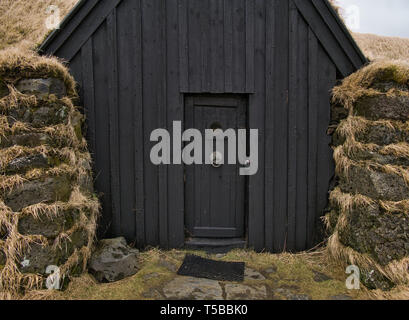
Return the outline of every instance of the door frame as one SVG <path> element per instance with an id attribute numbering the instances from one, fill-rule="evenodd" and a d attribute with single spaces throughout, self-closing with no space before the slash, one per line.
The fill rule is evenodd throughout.
<path id="1" fill-rule="evenodd" d="M 245 127 L 247 131 L 247 141 L 249 141 L 249 133 L 250 123 L 249 119 L 250 111 L 250 95 L 241 93 L 183 93 L 183 121 L 182 130 L 190 129 L 186 127 L 186 108 L 190 98 L 207 98 L 217 106 L 215 102 L 217 98 L 224 99 L 228 98 L 236 100 L 238 99 L 242 100 L 245 106 Z M 230 241 L 233 243 L 236 241 L 244 240 L 246 244 L 248 244 L 249 224 L 249 201 L 250 191 L 249 186 L 250 176 L 243 176 L 245 189 L 244 196 L 244 210 L 243 233 L 243 238 L 214 238 L 210 239 L 213 244 L 220 240 L 220 243 L 225 243 Z M 184 213 L 184 233 L 185 243 L 195 238 L 190 235 L 187 226 L 187 216 L 188 212 L 187 207 L 187 198 L 186 194 L 187 174 L 186 172 L 187 166 L 183 163 L 183 173 L 184 177 L 183 182 L 183 191 L 184 197 L 183 201 Z M 249 145 L 247 142 L 247 155 L 249 152 Z M 182 147 L 186 146 L 183 142 Z M 200 238 L 204 240 L 208 238 Z"/>

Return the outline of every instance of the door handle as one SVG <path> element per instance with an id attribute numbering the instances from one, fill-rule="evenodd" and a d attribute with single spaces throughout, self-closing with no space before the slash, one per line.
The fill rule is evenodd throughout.
<path id="1" fill-rule="evenodd" d="M 246 160 L 244 164 L 242 164 L 242 167 L 245 168 L 249 168 L 251 164 L 251 161 L 250 160 Z"/>
<path id="2" fill-rule="evenodd" d="M 218 168 L 222 166 L 223 162 L 223 155 L 219 152 L 215 151 L 217 152 L 213 152 L 210 156 L 211 163 L 214 168 Z"/>

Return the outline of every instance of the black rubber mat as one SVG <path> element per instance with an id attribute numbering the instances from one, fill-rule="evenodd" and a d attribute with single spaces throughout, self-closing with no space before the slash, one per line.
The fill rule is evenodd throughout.
<path id="1" fill-rule="evenodd" d="M 177 274 L 183 276 L 189 276 L 199 278 L 204 278 L 213 280 L 224 281 L 229 281 L 242 282 L 244 279 L 244 275 L 245 263 L 239 262 L 230 262 L 216 261 L 203 258 L 198 256 L 192 255 L 186 255 L 185 259 Z"/>

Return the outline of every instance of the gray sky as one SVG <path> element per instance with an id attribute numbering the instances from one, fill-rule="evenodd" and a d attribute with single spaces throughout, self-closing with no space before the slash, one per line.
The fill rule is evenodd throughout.
<path id="1" fill-rule="evenodd" d="M 346 19 L 357 26 L 356 19 L 354 19 L 353 12 L 356 12 L 352 6 L 356 6 L 355 8 L 359 8 L 360 16 L 360 29 L 352 28 L 354 25 L 349 25 L 354 32 L 369 33 L 388 36 L 396 36 L 409 38 L 409 0 L 337 0 L 338 4 L 345 9 L 349 8 L 349 12 L 353 14 Z"/>

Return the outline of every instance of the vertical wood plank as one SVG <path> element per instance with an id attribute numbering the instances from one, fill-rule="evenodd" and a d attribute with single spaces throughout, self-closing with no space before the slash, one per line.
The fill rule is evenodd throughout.
<path id="1" fill-rule="evenodd" d="M 135 94 L 134 108 L 132 114 L 133 118 L 134 130 L 133 134 L 135 143 L 134 158 L 135 200 L 135 210 L 136 220 L 135 218 L 136 241 L 137 247 L 142 248 L 146 245 L 145 236 L 145 206 L 144 183 L 144 126 L 143 122 L 144 118 L 143 111 L 143 94 L 142 41 L 142 13 L 141 0 L 132 1 L 132 13 L 133 19 L 132 28 L 132 32 L 135 45 L 135 54 L 132 66 L 135 73 L 136 79 L 134 86 Z"/>
<path id="2" fill-rule="evenodd" d="M 108 93 L 109 111 L 110 148 L 111 168 L 111 183 L 112 201 L 113 223 L 113 232 L 118 235 L 122 234 L 121 225 L 121 208 L 120 199 L 121 195 L 120 184 L 119 161 L 119 156 L 118 113 L 118 70 L 117 41 L 117 19 L 116 8 L 107 16 L 108 43 L 112 44 L 108 48 L 109 55 L 108 68 L 109 72 L 108 85 L 109 95 Z"/>
<path id="3" fill-rule="evenodd" d="M 297 67 L 297 59 L 299 58 L 298 45 L 298 12 L 292 0 L 290 0 L 290 19 L 289 23 L 290 35 L 290 61 L 289 74 L 290 80 L 289 89 L 289 113 L 288 120 L 289 124 L 288 131 L 289 146 L 288 171 L 288 223 L 287 250 L 293 251 L 295 249 L 296 231 L 297 194 L 296 192 L 297 182 L 297 110 L 297 95 L 299 88 L 299 84 L 297 80 L 297 76 L 298 72 Z"/>
<path id="4" fill-rule="evenodd" d="M 246 7 L 246 22 L 245 20 L 246 28 L 246 88 L 247 92 L 253 92 L 254 90 L 254 43 L 255 30 L 254 27 L 254 1 L 245 1 Z"/>
<path id="5" fill-rule="evenodd" d="M 211 32 L 210 38 L 211 56 L 211 93 L 224 93 L 224 5 L 223 7 L 224 2 L 220 0 L 210 0 Z"/>
<path id="6" fill-rule="evenodd" d="M 178 17 L 179 25 L 178 29 L 179 33 L 179 57 L 180 61 L 179 65 L 180 83 L 180 92 L 189 92 L 189 55 L 188 32 L 189 32 L 188 25 L 188 7 L 187 0 L 178 0 Z"/>
<path id="7" fill-rule="evenodd" d="M 317 166 L 319 169 L 317 173 L 317 179 L 318 183 L 317 188 L 317 208 L 315 220 L 317 225 L 319 217 L 322 216 L 325 209 L 328 203 L 328 193 L 330 181 L 334 174 L 334 163 L 332 150 L 330 146 L 331 141 L 331 137 L 327 135 L 327 131 L 330 120 L 330 107 L 331 91 L 335 84 L 336 80 L 336 68 L 324 49 L 319 44 L 318 57 L 320 63 L 319 74 L 319 86 L 317 106 L 318 106 L 318 162 Z"/>
<path id="8" fill-rule="evenodd" d="M 201 20 L 200 18 L 201 32 L 201 78 L 202 82 L 201 87 L 201 92 L 210 92 L 211 84 L 211 56 L 210 29 L 210 0 L 201 0 L 200 4 Z"/>
<path id="9" fill-rule="evenodd" d="M 274 110 L 274 125 L 275 129 L 274 144 L 276 152 L 274 154 L 274 192 L 273 198 L 274 206 L 274 223 L 273 227 L 274 241 L 274 252 L 281 252 L 286 249 L 287 231 L 287 208 L 288 190 L 287 186 L 288 182 L 288 122 L 289 90 L 289 2 L 286 0 L 276 0 L 275 22 L 276 28 L 276 42 L 275 51 L 276 51 L 274 63 L 276 68 L 274 74 L 275 83 L 274 94 L 275 99 Z"/>
<path id="10" fill-rule="evenodd" d="M 274 72 L 275 68 L 274 64 L 275 58 L 275 39 L 276 35 L 275 24 L 275 19 L 276 1 L 268 1 L 266 9 L 266 66 L 265 70 L 266 80 L 266 100 L 265 133 L 265 218 L 265 248 L 270 251 L 272 251 L 274 246 L 274 203 L 272 200 L 274 196 L 274 169 L 275 165 L 274 160 L 274 156 L 276 151 L 274 141 L 275 132 L 274 119 L 274 109 L 277 107 L 274 102 L 275 94 L 274 96 L 275 84 Z"/>
<path id="11" fill-rule="evenodd" d="M 88 127 L 88 139 L 90 151 L 96 156 L 95 152 L 96 138 L 95 127 L 96 129 L 95 116 L 95 94 L 94 81 L 93 58 L 93 47 L 92 38 L 90 38 L 81 49 L 81 62 L 82 78 L 83 82 L 82 87 L 83 87 L 82 94 L 83 104 L 84 102 L 85 114 L 87 115 Z M 95 157 L 93 161 L 96 161 Z M 76 77 L 76 81 L 78 81 Z"/>
<path id="12" fill-rule="evenodd" d="M 161 21 L 158 33 L 158 38 L 160 50 L 159 58 L 157 62 L 160 69 L 157 71 L 159 76 L 158 91 L 158 105 L 159 111 L 158 115 L 159 128 L 167 128 L 167 81 L 167 41 L 166 36 L 167 20 L 167 16 L 166 12 L 167 8 L 167 1 L 158 1 L 156 11 L 156 21 Z M 159 243 L 162 248 L 168 248 L 169 243 L 168 238 L 168 166 L 162 165 L 158 167 L 159 175 L 159 180 L 158 184 L 159 190 Z"/>
<path id="13" fill-rule="evenodd" d="M 180 70 L 179 51 L 178 20 L 180 21 L 178 14 L 178 0 L 167 0 L 167 25 L 166 27 L 167 43 L 167 126 L 170 130 L 173 126 L 173 121 L 181 121 L 183 126 L 184 115 L 183 117 L 183 104 L 180 100 L 179 85 L 179 77 L 178 70 Z M 170 165 L 168 168 L 168 231 L 168 246 L 172 248 L 178 248 L 184 246 L 184 172 L 183 165 Z"/>
<path id="14" fill-rule="evenodd" d="M 259 251 L 263 249 L 265 244 L 265 208 L 264 195 L 265 177 L 264 175 L 265 171 L 264 167 L 265 163 L 265 141 L 264 137 L 265 133 L 265 49 L 266 42 L 265 15 L 265 6 L 266 2 L 263 0 L 255 0 L 255 14 L 256 18 L 255 23 L 255 85 L 257 89 L 255 94 L 250 96 L 249 115 L 249 121 L 250 129 L 259 129 L 259 169 L 256 175 L 249 177 L 249 229 L 248 233 L 249 242 L 249 246 Z"/>
<path id="15" fill-rule="evenodd" d="M 113 209 L 112 205 L 110 164 L 111 160 L 110 155 L 110 134 L 109 123 L 108 80 L 108 73 L 106 69 L 110 59 L 106 49 L 106 43 L 108 38 L 107 31 L 107 23 L 103 23 L 100 27 L 94 34 L 92 43 L 93 47 L 93 66 L 95 82 L 94 84 L 95 90 L 95 104 L 98 109 L 98 113 L 95 109 L 95 134 L 97 138 L 94 151 L 96 156 L 94 165 L 95 177 L 95 188 L 99 194 L 101 199 L 103 214 L 100 223 L 99 235 L 103 237 L 110 237 L 115 235 L 112 229 Z M 89 121 L 93 121 L 93 115 L 89 114 Z"/>
<path id="16" fill-rule="evenodd" d="M 162 70 L 161 66 L 163 63 L 160 54 L 162 48 L 159 37 L 160 33 L 160 25 L 157 21 L 157 6 L 158 0 L 142 0 L 142 18 L 143 50 L 143 103 L 144 109 L 143 113 L 144 117 L 144 148 L 145 192 L 145 231 L 146 243 L 153 246 L 159 245 L 159 178 L 159 174 L 158 167 L 152 164 L 150 157 L 150 151 L 154 144 L 150 140 L 150 136 L 154 129 L 159 128 L 158 115 L 160 111 L 160 104 L 162 93 L 161 84 Z"/>
<path id="17" fill-rule="evenodd" d="M 121 209 L 121 233 L 130 241 L 135 242 L 136 238 L 136 213 L 135 190 L 135 173 L 134 169 L 135 159 L 135 155 L 134 124 L 131 117 L 135 109 L 137 100 L 135 84 L 139 75 L 135 71 L 135 55 L 137 48 L 137 39 L 135 36 L 134 26 L 136 22 L 135 16 L 133 10 L 134 3 L 130 2 L 121 2 L 116 10 L 117 14 L 117 44 L 118 58 L 118 86 L 120 89 L 117 108 L 118 112 L 119 146 L 119 162 L 120 184 L 121 191 L 120 195 Z"/>
<path id="18" fill-rule="evenodd" d="M 318 96 L 318 72 L 319 68 L 318 53 L 318 40 L 313 32 L 309 27 L 309 82 L 308 80 L 309 88 L 309 113 L 308 117 L 309 125 L 309 132 L 308 136 L 309 141 L 308 170 L 308 211 L 307 234 L 307 247 L 313 247 L 313 241 L 317 208 L 317 175 L 318 167 L 317 169 L 318 153 L 318 110 L 317 106 Z"/>
<path id="19" fill-rule="evenodd" d="M 203 59 L 202 52 L 202 39 L 203 35 L 202 30 L 203 23 L 202 23 L 205 13 L 201 9 L 203 0 L 188 0 L 188 26 L 189 30 L 188 34 L 189 48 L 189 91 L 193 93 L 201 92 L 202 86 Z"/>
<path id="20" fill-rule="evenodd" d="M 308 146 L 309 148 L 308 139 L 308 27 L 301 15 L 297 14 L 298 34 L 298 53 L 299 57 L 297 60 L 297 81 L 298 85 L 297 100 L 297 149 L 297 164 L 296 168 L 297 180 L 296 190 L 297 198 L 296 223 L 295 234 L 296 232 L 296 251 L 301 251 L 306 249 L 306 242 L 308 198 Z"/>
<path id="21" fill-rule="evenodd" d="M 245 4 L 244 0 L 235 0 L 232 7 L 233 17 L 232 26 L 233 24 L 233 49 L 232 80 L 233 92 L 245 92 L 246 82 L 246 36 L 245 19 L 246 15 L 245 10 Z"/>
<path id="22" fill-rule="evenodd" d="M 226 93 L 232 92 L 233 90 L 232 67 L 233 69 L 233 14 L 232 12 L 233 0 L 224 0 L 224 57 L 225 83 L 225 87 L 224 89 Z"/>

